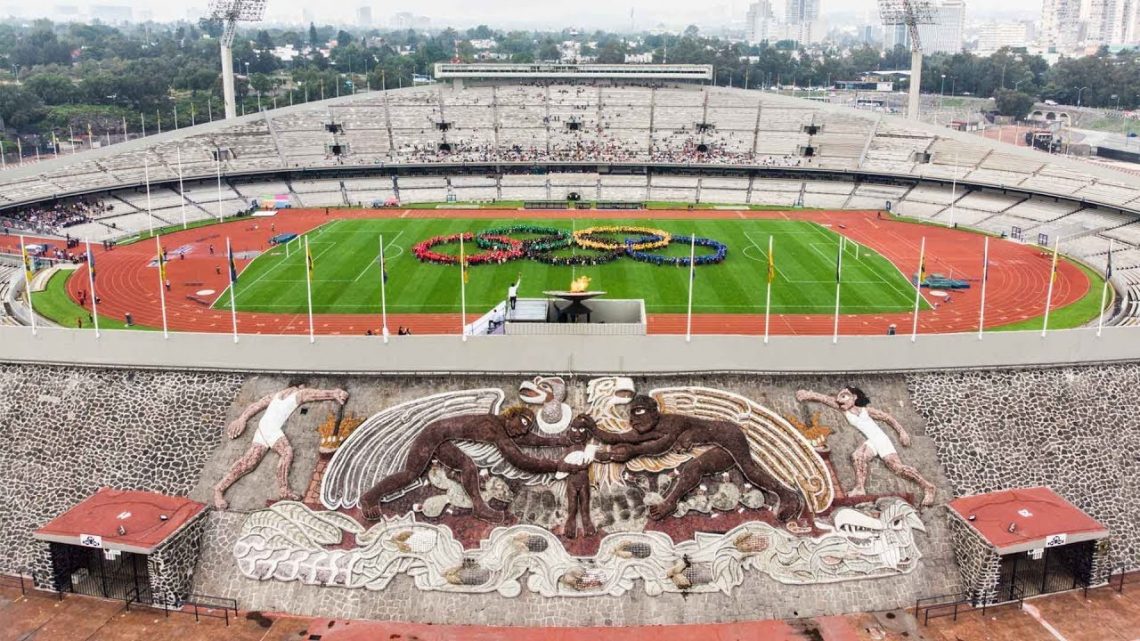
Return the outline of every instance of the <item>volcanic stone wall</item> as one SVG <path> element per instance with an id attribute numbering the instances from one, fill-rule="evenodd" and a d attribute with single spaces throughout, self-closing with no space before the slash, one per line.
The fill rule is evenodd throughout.
<path id="1" fill-rule="evenodd" d="M 192 576 L 200 554 L 206 514 L 202 512 L 173 537 L 148 557 L 148 573 L 152 598 L 156 603 L 160 602 L 173 605 L 192 591 Z"/>
<path id="2" fill-rule="evenodd" d="M 957 494 L 966 495 L 1018 487 L 1046 485 L 1108 527 L 1112 538 L 1108 561 L 1116 567 L 1140 568 L 1140 414 L 1135 408 L 1140 382 L 1140 365 L 1073 367 L 1043 370 L 937 373 L 909 376 L 906 383 L 915 409 L 925 418 L 926 432 L 935 444 L 940 461 Z"/>
<path id="3" fill-rule="evenodd" d="M 218 446 L 224 417 L 244 377 L 234 375 L 0 365 L 0 572 L 20 572 L 34 565 L 43 568 L 47 545 L 33 541 L 31 532 L 104 486 L 185 495 L 191 490 L 208 455 Z"/>

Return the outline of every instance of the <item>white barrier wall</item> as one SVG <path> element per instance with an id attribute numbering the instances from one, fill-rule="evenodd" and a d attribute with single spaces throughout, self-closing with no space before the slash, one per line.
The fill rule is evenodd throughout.
<path id="1" fill-rule="evenodd" d="M 91 331 L 41 328 L 35 337 L 27 327 L 0 327 L 0 362 L 200 370 L 377 374 L 394 373 L 512 373 L 525 372 L 658 374 L 729 372 L 822 373 L 923 371 L 927 370 L 1056 366 L 1077 363 L 1140 362 L 1140 328 L 1106 328 L 1102 337 L 1087 329 L 1052 332 L 1044 339 L 1039 332 L 994 332 L 981 340 L 974 334 L 920 336 L 913 344 L 908 336 L 841 337 L 836 345 L 829 337 L 774 337 L 767 346 L 759 337 L 723 336 L 696 336 L 688 343 L 683 336 L 484 336 L 462 341 L 459 336 L 393 336 L 386 345 L 380 337 L 318 337 L 313 345 L 303 336 L 244 335 L 236 345 L 227 334 L 173 334 L 166 340 L 158 332 L 104 331 L 98 340 Z"/>

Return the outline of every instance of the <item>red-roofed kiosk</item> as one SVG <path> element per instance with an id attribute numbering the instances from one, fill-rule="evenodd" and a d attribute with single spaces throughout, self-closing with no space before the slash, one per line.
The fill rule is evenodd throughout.
<path id="1" fill-rule="evenodd" d="M 141 491 L 126 491 L 103 488 L 34 532 L 33 537 L 47 544 L 51 564 L 49 578 L 42 587 L 109 598 L 173 604 L 189 592 L 191 576 L 199 554 L 205 505 L 188 499 Z"/>
<path id="2" fill-rule="evenodd" d="M 1082 588 L 1101 583 L 1108 579 L 1107 546 L 1109 530 L 1046 486 L 1007 490 L 958 498 L 950 502 L 952 536 L 964 584 L 976 603 L 998 603 L 1035 595 Z"/>

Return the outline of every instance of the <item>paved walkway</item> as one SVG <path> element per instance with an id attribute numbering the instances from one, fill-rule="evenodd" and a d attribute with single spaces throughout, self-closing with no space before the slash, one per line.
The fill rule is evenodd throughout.
<path id="1" fill-rule="evenodd" d="M 1029 600 L 1023 611 L 1011 606 L 988 611 L 983 618 L 979 612 L 962 613 L 955 622 L 949 617 L 932 620 L 927 628 L 920 626 L 906 613 L 881 613 L 782 621 L 766 621 L 716 625 L 648 626 L 633 628 L 501 628 L 466 626 L 440 626 L 383 622 L 341 621 L 246 613 L 226 625 L 219 619 L 205 619 L 196 623 L 193 616 L 135 608 L 126 613 L 121 602 L 68 595 L 61 601 L 44 592 L 22 597 L 19 590 L 0 586 L 0 641 L 145 641 L 175 639 L 179 641 L 294 641 L 300 639 L 327 641 L 685 641 L 697 639 L 704 641 L 1140 641 L 1140 588 L 1130 587 L 1122 595 L 1107 587 L 1091 591 L 1087 600 L 1080 591 Z"/>

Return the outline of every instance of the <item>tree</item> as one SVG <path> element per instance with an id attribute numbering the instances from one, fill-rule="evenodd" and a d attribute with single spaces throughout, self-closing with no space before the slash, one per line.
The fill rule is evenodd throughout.
<path id="1" fill-rule="evenodd" d="M 48 73 L 33 75 L 24 82 L 25 89 L 35 94 L 45 105 L 59 105 L 74 102 L 78 91 L 72 80 L 62 74 Z"/>
<path id="2" fill-rule="evenodd" d="M 549 61 L 556 61 L 560 59 L 560 52 L 556 43 L 550 40 L 546 40 L 540 47 L 538 57 L 540 60 Z"/>
<path id="3" fill-rule="evenodd" d="M 258 50 L 265 51 L 272 50 L 274 47 L 274 43 L 268 32 L 265 30 L 259 30 L 255 42 L 256 42 L 255 46 Z"/>
<path id="4" fill-rule="evenodd" d="M 625 60 L 626 47 L 624 43 L 619 41 L 611 41 L 600 47 L 598 51 L 597 62 L 601 64 L 622 64 Z"/>
<path id="5" fill-rule="evenodd" d="M 319 48 L 320 44 L 317 30 L 314 23 L 311 22 L 309 29 L 309 43 L 311 47 L 315 48 Z"/>
<path id="6" fill-rule="evenodd" d="M 11 85 L 0 85 L 0 116 L 6 127 L 21 129 L 37 123 L 42 120 L 46 112 L 40 99 L 33 93 L 19 86 Z"/>
<path id="7" fill-rule="evenodd" d="M 336 36 L 337 47 L 345 47 L 352 43 L 354 38 L 350 33 L 344 30 L 339 30 Z"/>
<path id="8" fill-rule="evenodd" d="M 1033 108 L 1035 103 L 1034 97 L 1023 92 L 1007 91 L 999 91 L 995 95 L 995 101 L 997 110 L 999 114 L 1012 117 L 1016 119 L 1022 119 L 1026 117 Z"/>

